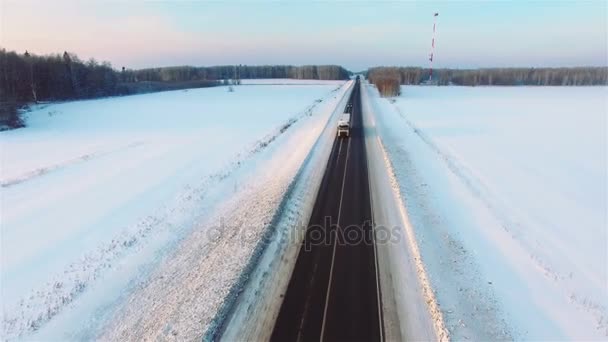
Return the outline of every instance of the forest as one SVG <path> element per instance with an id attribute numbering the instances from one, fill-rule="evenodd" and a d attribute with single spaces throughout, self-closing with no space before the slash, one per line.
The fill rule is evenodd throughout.
<path id="1" fill-rule="evenodd" d="M 167 82 L 201 80 L 254 79 L 290 78 L 295 79 L 343 80 L 349 78 L 349 72 L 340 66 L 334 65 L 323 65 L 319 66 L 313 65 L 298 66 L 280 65 L 246 66 L 248 65 L 228 65 L 224 66 L 200 67 L 185 66 L 154 68 L 135 70 L 124 70 L 124 81 L 128 82 L 155 81 Z"/>
<path id="2" fill-rule="evenodd" d="M 158 91 L 217 86 L 229 80 L 236 82 L 241 79 L 258 78 L 286 78 L 332 80 L 348 79 L 350 73 L 345 69 L 336 65 L 318 66 L 313 65 L 305 66 L 273 65 L 263 66 L 221 66 L 203 67 L 181 66 L 132 70 L 123 68 L 116 70 L 107 62 L 99 62 L 93 59 L 84 62 L 73 53 L 54 54 L 41 56 L 26 52 L 22 54 L 0 48 L 0 124 L 11 128 L 20 127 L 24 124 L 18 115 L 19 109 L 28 104 L 44 101 L 57 101 L 95 98 L 109 96 L 126 95 Z"/>
<path id="3" fill-rule="evenodd" d="M 332 80 L 348 79 L 351 73 L 339 65 L 307 65 L 303 66 L 275 65 L 252 66 L 246 65 L 230 65 L 205 67 L 183 66 L 139 69 L 114 69 L 110 63 L 93 60 L 83 61 L 74 54 L 66 52 L 62 54 L 40 55 L 10 51 L 0 48 L 0 125 L 19 128 L 23 123 L 18 115 L 19 109 L 30 103 L 84 99 L 170 90 L 216 86 L 230 82 L 239 83 L 241 79 L 278 78 Z M 608 84 L 608 67 L 537 68 L 438 69 L 433 71 L 432 81 L 429 81 L 430 69 L 416 67 L 374 67 L 367 70 L 367 77 L 379 90 L 382 96 L 399 96 L 401 85 L 431 84 L 438 85 L 487 86 L 584 86 Z"/>
<path id="4" fill-rule="evenodd" d="M 432 82 L 429 82 L 430 70 L 418 67 L 375 67 L 368 70 L 367 75 L 368 79 L 377 86 L 383 96 L 396 96 L 399 92 L 399 85 L 414 85 L 426 83 L 441 85 L 482 86 L 581 86 L 608 85 L 608 67 L 582 67 L 560 68 L 493 68 L 471 69 L 439 69 L 433 70 Z"/>

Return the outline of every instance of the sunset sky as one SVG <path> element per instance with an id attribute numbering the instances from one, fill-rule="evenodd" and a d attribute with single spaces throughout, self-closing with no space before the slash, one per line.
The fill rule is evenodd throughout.
<path id="1" fill-rule="evenodd" d="M 436 67 L 548 66 L 608 65 L 608 1 L 557 2 L 553 1 L 484 2 L 480 1 L 404 2 L 215 2 L 193 1 L 24 1 L 0 0 L 0 46 L 9 50 L 28 51 L 41 54 L 71 51 L 86 59 L 93 57 L 98 60 L 111 62 L 113 66 L 134 68 L 175 65 L 262 64 L 339 64 L 355 71 L 378 65 L 402 65 L 427 66 L 430 46 L 434 12 L 439 12 L 437 34 Z"/>

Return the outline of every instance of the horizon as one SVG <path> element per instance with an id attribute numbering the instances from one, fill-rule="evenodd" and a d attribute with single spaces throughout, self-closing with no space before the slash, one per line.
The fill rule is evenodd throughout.
<path id="1" fill-rule="evenodd" d="M 357 74 L 368 71 L 374 68 L 418 68 L 424 70 L 428 70 L 430 66 L 416 65 L 375 65 L 367 67 L 363 69 L 351 69 L 339 64 L 212 64 L 206 65 L 184 64 L 172 64 L 159 66 L 148 66 L 140 68 L 126 68 L 126 70 L 140 70 L 166 68 L 179 68 L 183 67 L 200 68 L 211 68 L 231 66 L 256 67 L 273 66 L 288 66 L 292 67 L 321 66 L 338 66 L 353 74 Z M 433 70 L 460 70 L 464 71 L 469 70 L 500 69 L 573 69 L 596 68 L 608 68 L 608 65 L 596 65 L 548 66 L 494 66 L 472 67 L 433 67 Z M 76 53 L 68 51 L 44 53 L 38 53 L 28 50 L 23 51 L 7 50 L 7 52 L 13 52 L 20 54 L 27 52 L 32 55 L 41 56 L 60 56 L 65 52 L 73 57 L 75 56 L 85 63 L 92 59 L 99 63 L 110 63 L 112 68 L 119 71 L 121 68 L 107 60 L 99 60 L 94 57 L 84 58 Z M 0 47 L 1 50 L 5 47 Z"/>
<path id="2" fill-rule="evenodd" d="M 364 69 L 351 69 L 339 64 L 219 64 L 205 65 L 183 64 L 178 64 L 174 65 L 150 66 L 139 68 L 126 68 L 126 70 L 140 70 L 166 68 L 180 68 L 184 67 L 199 68 L 209 68 L 237 66 L 248 67 L 281 66 L 297 67 L 316 66 L 338 66 L 353 74 L 357 74 L 368 71 L 374 68 L 418 68 L 424 70 L 428 70 L 429 66 L 413 65 L 376 65 L 370 66 Z M 596 68 L 608 68 L 608 65 L 585 65 L 559 66 L 544 66 L 495 66 L 473 67 L 433 67 L 434 71 L 443 70 L 460 70 L 464 71 L 468 70 L 501 69 L 573 69 Z M 109 63 L 113 69 L 120 71 L 120 68 L 113 64 L 109 61 L 96 59 L 96 57 L 84 58 L 76 53 L 70 51 L 44 53 L 38 53 L 27 50 L 23 51 L 7 50 L 7 52 L 13 52 L 20 54 L 27 52 L 32 55 L 39 56 L 60 56 L 66 52 L 72 57 L 76 56 L 84 63 L 86 63 L 93 58 L 97 63 Z M 0 49 L 4 49 L 2 46 Z"/>
<path id="3" fill-rule="evenodd" d="M 434 67 L 440 69 L 599 67 L 608 66 L 608 3 L 599 1 L 547 3 L 542 2 L 512 3 L 493 2 L 375 3 L 364 2 L 303 4 L 299 3 L 240 2 L 234 3 L 171 1 L 150 2 L 96 1 L 85 3 L 74 1 L 61 1 L 51 4 L 38 1 L 5 1 L 1 3 L 2 21 L 0 32 L 3 48 L 19 53 L 28 52 L 41 55 L 70 52 L 85 60 L 94 59 L 111 63 L 114 68 L 138 69 L 175 66 L 258 65 L 339 65 L 353 72 L 362 71 L 375 66 L 397 66 L 428 67 L 434 12 L 439 12 Z"/>

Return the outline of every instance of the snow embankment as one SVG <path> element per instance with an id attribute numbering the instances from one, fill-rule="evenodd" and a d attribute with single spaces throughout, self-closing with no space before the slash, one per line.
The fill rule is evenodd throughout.
<path id="1" fill-rule="evenodd" d="M 607 143 L 606 138 L 607 88 L 603 87 L 568 88 L 550 87 L 477 88 L 455 87 L 404 87 L 402 96 L 391 100 L 379 98 L 376 90 L 369 87 L 379 135 L 398 183 L 397 188 L 413 227 L 425 268 L 451 337 L 457 340 L 530 339 L 557 340 L 561 339 L 600 340 L 608 337 L 606 174 Z"/>
<path id="2" fill-rule="evenodd" d="M 207 220 L 203 222 L 151 276 L 141 289 L 132 295 L 125 307 L 100 336 L 101 340 L 148 339 L 156 338 L 182 340 L 198 340 L 216 335 L 228 319 L 236 317 L 235 312 L 246 311 L 246 316 L 237 318 L 237 328 L 251 327 L 249 339 L 254 332 L 263 336 L 270 334 L 274 321 L 272 313 L 278 309 L 275 292 L 263 292 L 270 296 L 263 300 L 262 291 L 278 273 L 278 267 L 285 267 L 282 250 L 289 247 L 286 242 L 299 245 L 294 234 L 310 212 L 324 166 L 319 164 L 323 149 L 319 142 L 335 111 L 351 87 L 350 81 L 316 109 L 307 120 L 302 120 L 269 151 L 268 159 L 242 183 L 243 190 Z M 259 305 L 255 315 L 250 315 L 253 305 Z"/>
<path id="3" fill-rule="evenodd" d="M 122 336 L 123 328 L 134 333 L 133 338 L 161 336 L 200 337 L 222 301 L 226 292 L 250 256 L 250 246 L 255 244 L 267 218 L 271 216 L 311 145 L 299 141 L 314 141 L 340 95 L 347 88 L 331 84 L 314 86 L 259 86 L 237 87 L 234 93 L 223 87 L 180 91 L 40 106 L 29 113 L 27 128 L 0 133 L 2 153 L 1 194 L 2 338 L 83 339 L 99 336 Z M 237 239 L 226 238 L 234 232 L 221 227 L 239 224 L 253 229 L 239 229 Z M 154 330 L 154 323 L 164 325 Z M 158 306 L 165 308 L 163 317 Z"/>
<path id="4" fill-rule="evenodd" d="M 205 340 L 211 341 L 220 339 L 230 341 L 254 340 L 261 341 L 269 340 L 287 288 L 312 212 L 336 135 L 337 121 L 348 101 L 353 82 L 349 82 L 349 88 L 340 94 L 341 99 L 333 105 L 333 112 L 320 132 L 313 135 L 318 137 L 311 148 L 307 146 L 313 141 L 300 141 L 310 151 L 286 192 L 277 212 L 266 229 L 263 245 L 264 249 L 254 269 L 242 275 L 243 286 L 238 297 L 225 305 L 213 328 L 205 335 Z"/>
<path id="5" fill-rule="evenodd" d="M 395 191 L 398 183 L 376 127 L 376 115 L 373 109 L 368 89 L 364 87 L 362 93 L 363 120 L 365 131 L 366 154 L 368 163 L 371 200 L 376 239 L 376 246 L 382 299 L 383 319 L 387 341 L 446 341 L 448 337 L 443 318 L 422 263 L 419 250 L 412 226 L 399 191 Z"/>

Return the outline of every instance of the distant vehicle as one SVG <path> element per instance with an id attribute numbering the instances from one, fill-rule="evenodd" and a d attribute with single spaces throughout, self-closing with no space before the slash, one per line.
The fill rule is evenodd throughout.
<path id="1" fill-rule="evenodd" d="M 349 137 L 350 133 L 350 124 L 351 114 L 349 113 L 343 113 L 338 122 L 338 125 L 337 136 L 340 137 L 343 135 L 347 137 Z"/>

